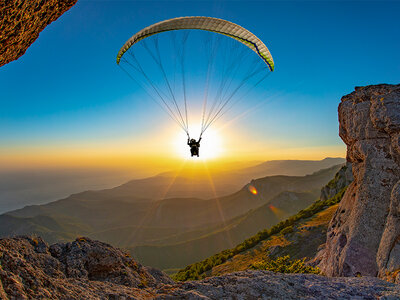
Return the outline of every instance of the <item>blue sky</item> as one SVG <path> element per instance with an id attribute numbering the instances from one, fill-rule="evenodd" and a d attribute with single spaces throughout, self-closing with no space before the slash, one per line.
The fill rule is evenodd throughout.
<path id="1" fill-rule="evenodd" d="M 276 70 L 267 80 L 267 86 L 274 97 L 247 117 L 242 118 L 233 124 L 230 130 L 256 141 L 257 147 L 249 146 L 248 155 L 262 150 L 267 159 L 272 147 L 301 148 L 304 152 L 308 148 L 337 149 L 326 153 L 344 153 L 344 145 L 338 136 L 337 107 L 342 96 L 352 91 L 355 86 L 383 83 L 400 83 L 399 2 L 369 1 L 215 1 L 89 1 L 79 0 L 75 6 L 45 29 L 24 56 L 0 69 L 0 151 L 3 155 L 36 151 L 44 153 L 74 146 L 74 150 L 106 147 L 110 144 L 129 143 L 130 149 L 152 147 L 150 142 L 144 142 L 149 135 L 153 138 L 168 134 L 163 131 L 164 126 L 174 126 L 163 111 L 146 99 L 146 94 L 133 86 L 132 81 L 116 66 L 115 59 L 119 48 L 137 31 L 156 22 L 175 17 L 200 15 L 222 18 L 237 23 L 253 32 L 267 45 L 275 60 Z M 233 146 L 240 142 L 230 141 Z"/>

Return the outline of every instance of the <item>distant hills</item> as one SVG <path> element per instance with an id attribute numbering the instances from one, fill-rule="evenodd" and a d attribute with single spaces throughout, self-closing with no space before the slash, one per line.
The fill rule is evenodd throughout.
<path id="1" fill-rule="evenodd" d="M 160 175 L 175 179 L 168 188 L 164 195 L 167 197 L 186 197 L 209 198 L 231 194 L 233 191 L 238 190 L 253 179 L 269 176 L 281 175 L 292 176 L 305 176 L 326 168 L 345 163 L 345 158 L 327 158 L 318 161 L 306 160 L 278 160 L 262 162 L 249 167 L 242 167 L 242 164 L 237 163 L 238 167 L 235 167 L 235 164 L 227 166 L 227 170 L 210 168 L 205 170 L 194 170 L 189 167 L 183 169 L 179 172 L 172 172 L 164 173 Z M 185 183 L 190 185 L 192 190 L 181 190 Z M 210 186 L 210 180 L 212 181 L 213 187 Z M 127 184 L 136 184 L 134 181 Z M 155 177 L 149 179 L 152 181 Z"/>
<path id="2" fill-rule="evenodd" d="M 253 209 L 243 215 L 232 219 L 218 227 L 209 229 L 202 232 L 191 232 L 191 235 L 187 235 L 185 239 L 177 237 L 163 240 L 164 245 L 153 244 L 128 248 L 133 255 L 142 263 L 146 265 L 151 265 L 166 270 L 184 266 L 207 257 L 222 250 L 233 247 L 248 237 L 253 235 L 262 229 L 270 227 L 278 223 L 284 218 L 288 217 L 303 208 L 309 205 L 318 198 L 319 190 L 314 190 L 310 192 L 283 192 L 276 196 L 269 202 L 256 209 Z M 273 209 L 280 210 L 280 214 L 276 214 Z M 179 240 L 175 244 L 174 240 Z"/>
<path id="3" fill-rule="evenodd" d="M 5 170 L 0 167 L 0 213 L 2 213 L 21 208 L 27 205 L 40 204 L 44 204 L 59 199 L 63 198 L 72 194 L 86 190 L 98 190 L 116 186 L 132 178 L 132 175 L 125 171 L 120 171 L 104 169 L 76 169 L 65 170 L 49 169 L 13 170 Z"/>
<path id="4" fill-rule="evenodd" d="M 302 176 L 313 173 L 319 170 L 328 168 L 332 166 L 345 163 L 345 158 L 326 158 L 320 161 L 306 160 L 276 160 L 268 161 L 258 164 L 254 166 L 242 169 L 241 172 L 243 174 L 248 174 L 256 178 L 260 177 L 277 175 L 298 176 Z"/>
<path id="5" fill-rule="evenodd" d="M 179 171 L 163 173 L 159 175 L 137 180 L 126 181 L 135 176 L 135 170 L 129 172 L 126 170 L 122 171 L 101 169 L 97 170 L 86 170 L 80 169 L 60 170 L 1 171 L 0 169 L 0 213 L 21 208 L 27 205 L 42 204 L 50 202 L 84 190 L 99 190 L 121 185 L 125 181 L 119 192 L 126 188 L 128 192 L 128 197 L 133 196 L 129 194 L 133 189 L 138 196 L 153 199 L 180 197 L 190 197 L 207 199 L 230 194 L 238 190 L 252 179 L 275 175 L 301 176 L 345 162 L 344 158 L 327 158 L 320 161 L 308 161 L 290 160 L 270 161 L 261 163 L 257 162 L 237 162 L 214 166 L 209 166 L 202 170 L 198 168 L 194 169 L 187 166 Z M 210 184 L 210 179 L 213 184 L 213 189 Z"/>
<path id="6" fill-rule="evenodd" d="M 337 208 L 339 203 L 352 179 L 348 176 L 351 170 L 351 164 L 342 167 L 332 180 L 322 190 L 321 197 L 311 205 L 273 226 L 267 227 L 253 235 L 244 239 L 233 247 L 227 248 L 204 259 L 191 264 L 180 270 L 174 276 L 176 280 L 190 280 L 229 273 L 236 271 L 251 269 L 253 264 L 287 255 L 294 259 L 306 259 L 308 263 L 314 266 L 318 264 L 321 258 L 318 252 L 324 244 L 327 236 L 326 234 L 328 225 Z M 326 187 L 336 190 L 336 194 L 329 198 L 323 197 Z M 174 273 L 172 269 L 170 273 Z"/>
<path id="7" fill-rule="evenodd" d="M 160 198 L 169 185 L 173 193 L 189 194 L 194 185 L 202 186 L 202 177 L 197 180 L 184 177 L 173 178 L 167 174 L 140 180 L 135 180 L 114 188 L 100 191 L 89 191 L 71 195 L 70 197 L 43 205 L 34 205 L 0 215 L 0 236 L 27 234 L 38 234 L 51 243 L 61 241 L 69 241 L 81 235 L 105 241 L 119 247 L 128 248 L 142 263 L 166 269 L 178 268 L 208 256 L 223 249 L 231 247 L 251 235 L 264 228 L 271 226 L 315 201 L 321 188 L 332 178 L 341 165 L 337 165 L 305 176 L 268 176 L 250 181 L 235 192 L 224 196 L 208 198 L 182 197 Z M 326 159 L 318 164 L 311 162 L 314 166 L 338 161 L 334 159 Z M 229 179 L 225 177 L 216 179 L 215 182 L 223 182 Z M 257 190 L 257 195 L 251 192 L 250 185 Z M 247 169 L 239 174 L 252 174 Z M 292 163 L 281 161 L 286 167 Z M 298 161 L 292 161 L 294 165 L 298 165 Z"/>
<path id="8" fill-rule="evenodd" d="M 189 262 L 200 260 L 212 254 L 235 245 L 252 235 L 265 228 L 270 227 L 311 204 L 319 197 L 321 188 L 331 180 L 336 172 L 340 169 L 341 164 L 306 176 L 271 176 L 254 180 L 247 185 L 237 193 L 219 199 L 220 209 L 223 213 L 225 222 L 221 221 L 220 225 L 198 233 L 194 232 L 179 242 L 173 240 L 163 239 L 163 245 L 148 242 L 143 246 L 129 247 L 135 257 L 144 264 L 148 264 L 165 270 L 179 266 L 183 267 Z M 251 184 L 258 190 L 258 195 L 250 194 L 248 188 Z M 206 213 L 210 219 L 216 212 L 212 210 Z"/>

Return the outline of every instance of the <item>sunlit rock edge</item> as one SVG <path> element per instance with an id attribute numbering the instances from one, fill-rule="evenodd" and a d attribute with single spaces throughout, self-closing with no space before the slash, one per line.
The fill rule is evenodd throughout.
<path id="1" fill-rule="evenodd" d="M 372 86 L 358 87 L 350 94 L 343 97 L 339 106 L 339 134 L 347 146 L 347 160 L 352 163 L 354 180 L 350 185 L 328 227 L 326 247 L 321 254 L 321 262 L 319 266 L 327 276 L 378 276 L 395 282 L 399 281 L 398 273 L 400 269 L 400 246 L 399 242 L 400 232 L 399 206 L 400 196 L 399 190 L 400 180 L 400 85 L 381 84 Z"/>

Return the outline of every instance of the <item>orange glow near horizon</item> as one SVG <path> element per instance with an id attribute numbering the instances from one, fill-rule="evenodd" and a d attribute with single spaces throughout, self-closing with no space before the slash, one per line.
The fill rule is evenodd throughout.
<path id="1" fill-rule="evenodd" d="M 171 170 L 175 170 L 184 160 L 187 164 L 185 168 L 202 169 L 202 162 L 207 162 L 209 168 L 215 169 L 228 168 L 234 169 L 239 164 L 272 160 L 319 160 L 328 157 L 345 157 L 346 149 L 345 145 L 323 146 L 314 146 L 306 147 L 302 144 L 295 147 L 290 142 L 273 139 L 264 140 L 257 137 L 259 133 L 248 132 L 232 126 L 219 127 L 215 126 L 207 129 L 203 136 L 200 149 L 200 157 L 191 157 L 186 134 L 175 125 L 166 126 L 158 126 L 150 133 L 135 137 L 131 136 L 116 137 L 105 140 L 99 139 L 79 141 L 69 140 L 64 140 L 56 142 L 43 140 L 40 144 L 16 145 L 5 147 L 0 147 L 0 164 L 3 169 L 11 170 L 26 169 L 65 168 L 69 169 L 80 168 L 108 168 L 126 170 L 133 170 L 142 169 L 148 174 Z M 194 138 L 198 138 L 200 126 L 192 126 L 190 131 Z"/>

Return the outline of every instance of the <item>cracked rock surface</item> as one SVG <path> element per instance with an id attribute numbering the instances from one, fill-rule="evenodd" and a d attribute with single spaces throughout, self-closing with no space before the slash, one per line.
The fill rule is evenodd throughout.
<path id="1" fill-rule="evenodd" d="M 12 61 L 17 59 L 24 54 L 29 46 L 39 37 L 39 33 L 49 24 L 54 21 L 75 4 L 78 0 L 15 0 L 11 1 L 7 0 L 0 0 L 0 67 Z"/>
<path id="2" fill-rule="evenodd" d="M 372 86 L 358 87 L 350 94 L 343 97 L 339 106 L 339 135 L 347 146 L 347 160 L 352 163 L 354 181 L 349 186 L 329 226 L 327 234 L 327 241 L 319 267 L 327 276 L 377 276 L 396 281 L 397 272 L 400 268 L 400 247 L 399 243 L 400 231 L 399 205 L 400 195 L 400 85 L 381 84 Z"/>
<path id="3" fill-rule="evenodd" d="M 59 243 L 49 246 L 41 238 L 25 237 L 0 239 L 0 299 L 400 299 L 400 289 L 398 285 L 372 277 L 350 278 L 332 278 L 308 274 L 283 274 L 251 270 L 233 273 L 217 277 L 206 278 L 200 281 L 180 282 L 176 283 L 161 271 L 141 266 L 121 250 L 104 243 L 86 238 L 79 238 L 69 243 Z"/>

